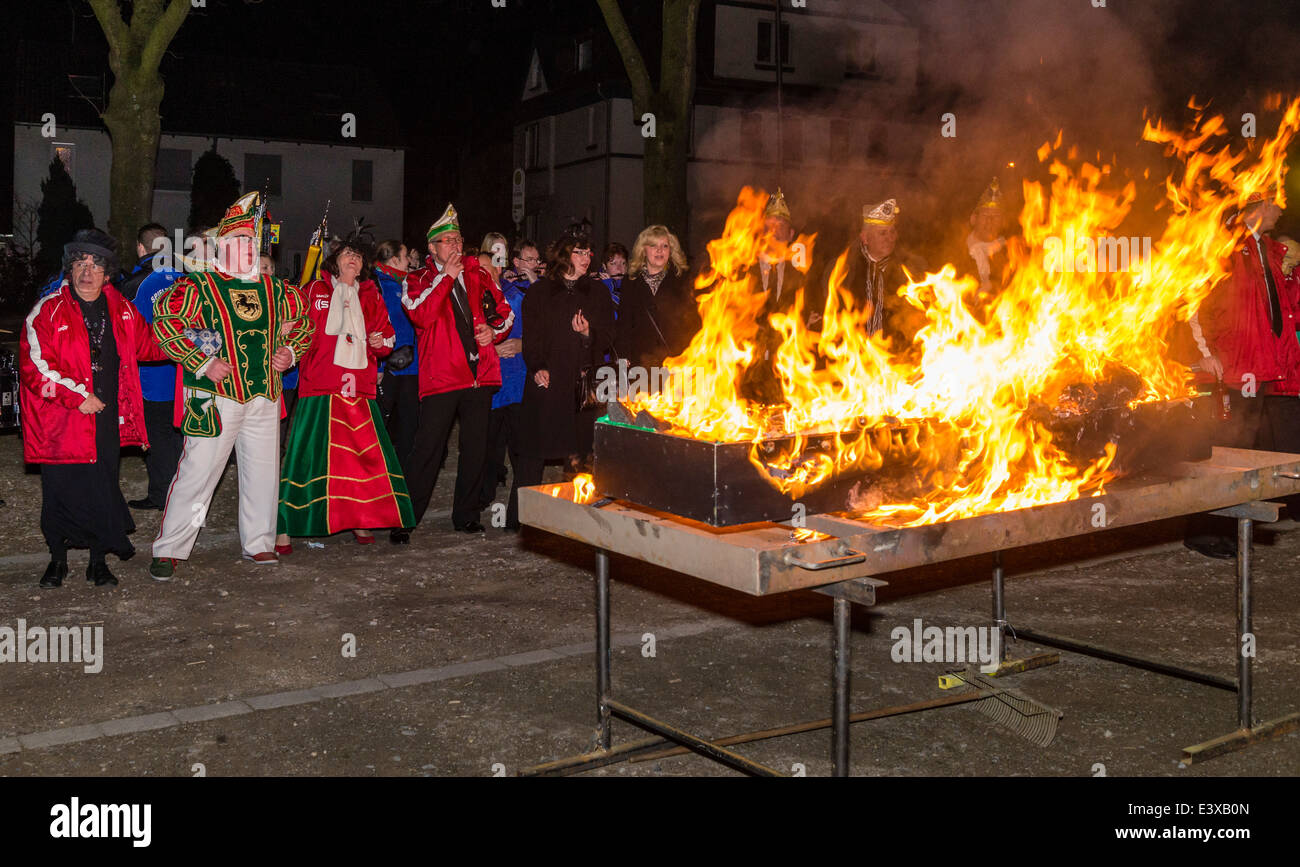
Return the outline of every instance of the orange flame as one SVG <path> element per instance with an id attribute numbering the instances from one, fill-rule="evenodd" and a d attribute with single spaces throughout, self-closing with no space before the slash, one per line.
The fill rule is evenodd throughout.
<path id="1" fill-rule="evenodd" d="M 664 365 L 690 374 L 690 387 L 638 397 L 633 406 L 669 423 L 677 433 L 714 441 L 751 442 L 751 460 L 772 485 L 796 500 L 813 487 L 845 471 L 903 467 L 928 493 L 905 502 L 890 502 L 878 492 L 861 493 L 853 505 L 871 519 L 895 525 L 923 524 L 1099 494 L 1115 455 L 1114 447 L 1082 467 L 1055 444 L 1042 419 L 1068 385 L 1103 383 L 1121 369 L 1142 384 L 1134 403 L 1189 398 L 1194 392 L 1186 368 L 1166 358 L 1165 331 L 1176 319 L 1185 320 L 1226 273 L 1226 259 L 1245 231 L 1224 218 L 1255 192 L 1283 188 L 1286 148 L 1300 127 L 1300 99 L 1288 103 L 1276 135 L 1250 153 L 1229 150 L 1222 117 L 1206 118 L 1194 103 L 1195 122 L 1182 134 L 1148 122 L 1143 139 L 1162 144 L 1179 167 L 1163 184 L 1165 227 L 1132 248 L 1120 234 L 1139 196 L 1136 181 L 1117 183 L 1114 166 L 1079 161 L 1073 146 L 1061 156 L 1063 133 L 1040 147 L 1038 157 L 1053 178 L 1049 187 L 1025 180 L 1020 238 L 1010 243 L 1003 290 L 982 308 L 975 304 L 975 281 L 957 278 L 951 265 L 916 276 L 899 293 L 924 318 L 911 353 L 901 357 L 880 334 L 867 334 L 871 311 L 858 305 L 844 286 L 847 252 L 831 269 L 820 333 L 804 328 L 801 297 L 790 314 L 773 313 L 768 321 L 781 338 L 774 362 L 786 399 L 780 407 L 759 406 L 742 397 L 738 383 L 757 352 L 754 340 L 766 295 L 751 291 L 746 272 L 773 240 L 763 232 L 763 193 L 744 188 L 720 238 L 708 244 L 711 265 L 697 280 L 703 325 L 684 353 Z"/>

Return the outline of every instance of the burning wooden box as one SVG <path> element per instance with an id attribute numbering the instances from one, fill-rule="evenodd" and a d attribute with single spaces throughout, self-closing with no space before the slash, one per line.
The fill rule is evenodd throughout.
<path id="1" fill-rule="evenodd" d="M 896 421 L 850 432 L 846 436 L 867 438 L 878 457 L 870 467 L 834 474 L 795 497 L 781 492 L 767 477 L 791 465 L 821 458 L 835 448 L 836 433 L 777 436 L 755 445 L 749 442 L 712 442 L 654 429 L 655 421 L 644 416 L 634 417 L 621 405 L 611 404 L 611 414 L 596 424 L 594 480 L 598 493 L 716 526 L 792 519 L 796 502 L 809 514 L 863 508 L 863 504 L 911 501 L 957 471 L 964 445 L 960 436 L 940 423 Z M 1086 388 L 1065 394 L 1052 406 L 1035 407 L 1028 416 L 1051 432 L 1053 442 L 1080 468 L 1103 456 L 1107 445 L 1113 442 L 1117 454 L 1109 469 L 1118 475 L 1131 475 L 1179 462 L 1205 460 L 1211 453 L 1208 425 L 1213 423 L 1207 402 L 1178 401 L 1112 405 L 1114 396 Z"/>

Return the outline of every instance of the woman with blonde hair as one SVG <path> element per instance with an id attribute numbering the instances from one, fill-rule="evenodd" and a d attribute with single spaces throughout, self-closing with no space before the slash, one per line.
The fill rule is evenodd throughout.
<path id="1" fill-rule="evenodd" d="M 495 232 L 489 232 L 484 237 L 478 253 L 479 261 L 482 265 L 499 285 L 501 274 L 509 264 L 510 244 L 502 233 Z"/>
<path id="2" fill-rule="evenodd" d="M 664 225 L 653 225 L 644 229 L 638 236 L 632 250 L 627 276 L 622 284 L 615 340 L 615 350 L 632 364 L 649 368 L 661 365 L 664 359 L 681 353 L 702 325 L 685 256 L 678 238 Z"/>

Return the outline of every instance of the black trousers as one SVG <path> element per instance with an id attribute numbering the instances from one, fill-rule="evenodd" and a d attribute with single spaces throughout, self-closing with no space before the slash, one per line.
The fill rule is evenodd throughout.
<path id="1" fill-rule="evenodd" d="M 419 375 L 398 375 L 386 373 L 378 385 L 377 401 L 384 419 L 385 426 L 404 474 L 409 478 L 411 454 L 415 441 L 420 412 Z"/>
<path id="2" fill-rule="evenodd" d="M 487 448 L 487 432 L 492 397 L 496 388 L 469 388 L 427 396 L 420 400 L 418 428 L 407 475 L 407 480 L 417 524 L 421 521 L 430 501 L 453 422 L 459 420 L 458 449 L 459 453 L 452 514 L 452 527 L 461 528 L 480 519 L 482 478 Z"/>
<path id="3" fill-rule="evenodd" d="M 1274 435 L 1271 421 L 1276 415 L 1279 425 L 1284 424 L 1286 412 L 1278 401 L 1294 401 L 1300 409 L 1300 398 L 1287 398 L 1270 396 L 1245 398 L 1237 391 L 1229 389 L 1230 419 L 1215 424 L 1211 445 L 1233 448 L 1274 450 Z M 1189 517 L 1186 533 L 1187 541 L 1205 543 L 1218 540 L 1236 544 L 1236 519 L 1201 513 Z"/>
<path id="4" fill-rule="evenodd" d="M 520 488 L 540 485 L 543 481 L 546 459 L 529 455 L 518 455 L 518 462 L 512 455 L 512 469 L 513 475 L 511 491 L 507 509 L 506 522 L 507 529 L 519 529 L 518 510 L 518 492 Z"/>
<path id="5" fill-rule="evenodd" d="M 1258 447 L 1266 450 L 1289 453 L 1300 453 L 1300 397 L 1290 396 L 1267 396 L 1263 398 L 1263 411 L 1264 417 Z"/>
<path id="6" fill-rule="evenodd" d="M 488 427 L 487 454 L 481 489 L 481 505 L 486 509 L 496 498 L 496 490 L 505 466 L 505 458 L 508 452 L 512 474 L 517 474 L 520 460 L 519 456 L 520 416 L 521 403 L 517 402 L 491 410 Z"/>
<path id="7" fill-rule="evenodd" d="M 144 416 L 150 448 L 144 456 L 148 478 L 148 488 L 147 499 L 158 508 L 165 506 L 168 489 L 175 475 L 185 438 L 173 424 L 174 401 L 144 401 Z"/>
<path id="8" fill-rule="evenodd" d="M 282 398 L 286 416 L 280 422 L 280 444 L 281 458 L 284 455 L 288 440 L 288 434 L 298 397 L 298 387 L 292 388 L 282 388 Z M 234 452 L 230 460 L 234 459 Z"/>

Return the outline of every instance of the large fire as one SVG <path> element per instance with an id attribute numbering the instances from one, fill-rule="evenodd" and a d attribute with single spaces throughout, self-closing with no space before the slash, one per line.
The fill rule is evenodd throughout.
<path id="1" fill-rule="evenodd" d="M 758 351 L 754 342 L 765 297 L 752 291 L 745 274 L 772 239 L 763 229 L 764 194 L 745 188 L 720 237 L 708 245 L 711 265 L 697 280 L 703 325 L 683 354 L 664 362 L 669 369 L 690 371 L 689 387 L 638 397 L 634 404 L 688 437 L 754 444 L 750 459 L 773 485 L 796 500 L 808 489 L 841 472 L 876 468 L 902 454 L 927 493 L 909 502 L 856 502 L 862 516 L 884 524 L 917 525 L 1098 494 L 1109 477 L 1114 449 L 1081 466 L 1058 447 L 1042 421 L 1042 408 L 1056 406 L 1064 388 L 1103 382 L 1118 370 L 1141 381 L 1133 402 L 1186 399 L 1194 393 L 1187 368 L 1167 359 L 1166 326 L 1191 314 L 1225 272 L 1225 261 L 1245 230 L 1225 219 L 1250 193 L 1284 185 L 1286 148 L 1300 127 L 1300 99 L 1287 104 L 1275 137 L 1250 150 L 1231 149 L 1222 117 L 1208 118 L 1193 104 L 1197 120 L 1182 133 L 1148 121 L 1142 137 L 1161 146 L 1178 167 L 1163 184 L 1164 226 L 1145 260 L 1115 269 L 1103 250 L 1095 259 L 1075 240 L 1118 236 L 1138 197 L 1137 184 L 1109 165 L 1084 161 L 1057 140 L 1044 144 L 1037 155 L 1053 179 L 1049 187 L 1025 180 L 1020 242 L 1011 245 L 1004 289 L 982 308 L 972 310 L 975 285 L 949 267 L 917 276 L 899 292 L 925 316 L 913 353 L 899 357 L 881 337 L 866 334 L 871 311 L 856 307 L 843 282 L 847 261 L 841 256 L 830 277 L 820 332 L 805 329 L 801 309 L 769 319 L 781 337 L 775 360 L 786 403 L 772 408 L 745 399 L 738 384 Z M 773 457 L 759 447 L 774 436 L 792 436 L 794 446 Z M 815 238 L 800 236 L 790 249 L 805 256 Z M 818 449 L 799 447 L 818 433 Z"/>

